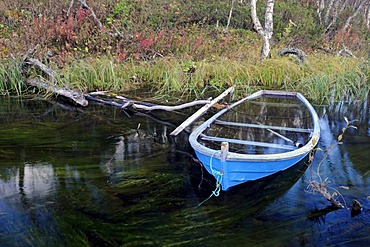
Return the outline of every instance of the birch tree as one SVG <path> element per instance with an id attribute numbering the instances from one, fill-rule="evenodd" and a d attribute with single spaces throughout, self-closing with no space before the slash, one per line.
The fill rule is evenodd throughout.
<path id="1" fill-rule="evenodd" d="M 356 16 L 363 11 L 365 18 L 364 17 L 367 26 L 366 18 L 367 14 L 366 9 L 370 2 L 369 0 L 317 0 L 316 2 L 318 18 L 321 25 L 325 26 L 325 33 L 335 35 L 339 30 L 344 31 L 351 25 L 351 23 Z M 342 15 L 345 11 L 346 15 Z M 338 21 L 343 20 L 340 22 Z"/>
<path id="2" fill-rule="evenodd" d="M 271 44 L 271 40 L 273 33 L 273 20 L 274 0 L 267 0 L 265 14 L 265 19 L 264 28 L 262 25 L 257 15 L 256 4 L 257 4 L 257 0 L 251 0 L 251 15 L 254 27 L 254 28 L 260 36 L 261 36 L 262 40 L 261 59 L 263 60 L 269 57 L 270 56 Z"/>

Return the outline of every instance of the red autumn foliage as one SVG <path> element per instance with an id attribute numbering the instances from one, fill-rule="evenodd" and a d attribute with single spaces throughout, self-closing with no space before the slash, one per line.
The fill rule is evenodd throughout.
<path id="1" fill-rule="evenodd" d="M 80 6 L 79 11 L 78 9 L 76 16 L 77 14 L 77 21 L 79 22 L 83 22 L 88 15 L 88 14 L 87 10 L 81 7 Z"/>
<path id="2" fill-rule="evenodd" d="M 139 43 L 139 47 L 142 48 L 147 49 L 151 47 L 154 43 L 153 38 L 145 38 L 147 39 L 142 39 Z"/>

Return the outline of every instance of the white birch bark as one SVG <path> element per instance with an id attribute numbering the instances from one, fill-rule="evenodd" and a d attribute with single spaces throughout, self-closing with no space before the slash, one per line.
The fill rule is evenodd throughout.
<path id="1" fill-rule="evenodd" d="M 322 24 L 323 24 L 322 17 L 322 13 L 325 7 L 325 3 L 324 0 L 318 0 L 316 1 L 317 9 L 317 14 L 319 19 L 319 23 Z"/>
<path id="2" fill-rule="evenodd" d="M 334 5 L 334 0 L 330 0 L 327 6 L 328 6 L 326 10 L 326 12 L 324 18 L 324 24 L 327 25 L 329 20 L 329 17 L 332 11 L 333 3 Z M 338 3 L 338 0 L 337 1 Z"/>
<path id="3" fill-rule="evenodd" d="M 257 32 L 262 38 L 262 40 L 261 59 L 265 59 L 269 57 L 270 56 L 271 44 L 271 40 L 273 32 L 273 16 L 274 4 L 274 0 L 267 0 L 265 14 L 265 20 L 264 29 L 262 26 L 257 15 L 256 6 L 257 0 L 251 0 L 251 15 L 254 26 L 254 27 Z"/>
<path id="4" fill-rule="evenodd" d="M 333 24 L 335 24 L 338 18 L 338 15 L 342 12 L 344 8 L 343 8 L 348 0 L 345 0 L 344 5 L 343 2 L 341 8 L 339 8 L 342 1 L 343 0 L 338 0 L 334 2 L 333 11 L 332 10 L 332 15 L 330 23 L 326 24 L 328 23 L 326 21 L 325 33 L 327 33 Z"/>
<path id="5" fill-rule="evenodd" d="M 344 25 L 341 29 L 342 32 L 346 31 L 350 25 L 351 22 L 353 18 L 355 18 L 362 8 L 364 4 L 366 1 L 367 0 L 362 0 L 358 5 L 357 7 L 351 16 L 348 17 Z"/>
<path id="6" fill-rule="evenodd" d="M 370 3 L 367 7 L 365 17 L 366 15 L 365 19 L 366 17 L 366 24 L 367 28 L 370 28 Z"/>
<path id="7" fill-rule="evenodd" d="M 227 23 L 226 30 L 228 30 L 231 20 L 233 9 L 235 0 L 232 0 L 231 4 L 231 8 L 230 9 Z"/>

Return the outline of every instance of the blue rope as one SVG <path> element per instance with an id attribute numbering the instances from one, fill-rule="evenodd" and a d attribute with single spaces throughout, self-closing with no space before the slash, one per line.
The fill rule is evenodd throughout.
<path id="1" fill-rule="evenodd" d="M 216 150 L 211 156 L 210 161 L 210 168 L 212 173 L 216 178 L 216 187 L 214 191 L 212 191 L 211 195 L 206 199 L 202 202 L 197 205 L 198 208 L 200 206 L 209 200 L 212 196 L 214 196 L 218 197 L 220 193 L 221 189 L 221 184 L 222 180 L 223 172 L 219 172 L 214 170 L 212 164 L 213 159 L 214 155 L 218 152 L 220 152 L 220 150 Z"/>

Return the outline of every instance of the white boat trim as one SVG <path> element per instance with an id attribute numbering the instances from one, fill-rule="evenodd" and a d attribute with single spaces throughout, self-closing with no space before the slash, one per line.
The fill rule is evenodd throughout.
<path id="1" fill-rule="evenodd" d="M 319 118 L 315 110 L 305 97 L 301 94 L 296 92 L 291 92 L 267 90 L 261 90 L 232 104 L 226 108 L 223 109 L 204 122 L 193 131 L 189 137 L 189 141 L 193 149 L 205 155 L 220 159 L 222 154 L 216 150 L 208 148 L 198 142 L 198 138 L 203 132 L 206 129 L 218 118 L 232 108 L 246 101 L 252 100 L 263 96 L 286 97 L 296 98 L 303 103 L 310 113 L 313 121 L 313 128 L 311 132 L 310 138 L 305 145 L 297 149 L 288 152 L 271 154 L 244 154 L 232 152 L 228 152 L 226 160 L 231 161 L 267 161 L 265 162 L 280 160 L 285 160 L 300 156 L 305 155 L 315 148 L 319 140 L 320 136 Z"/>

